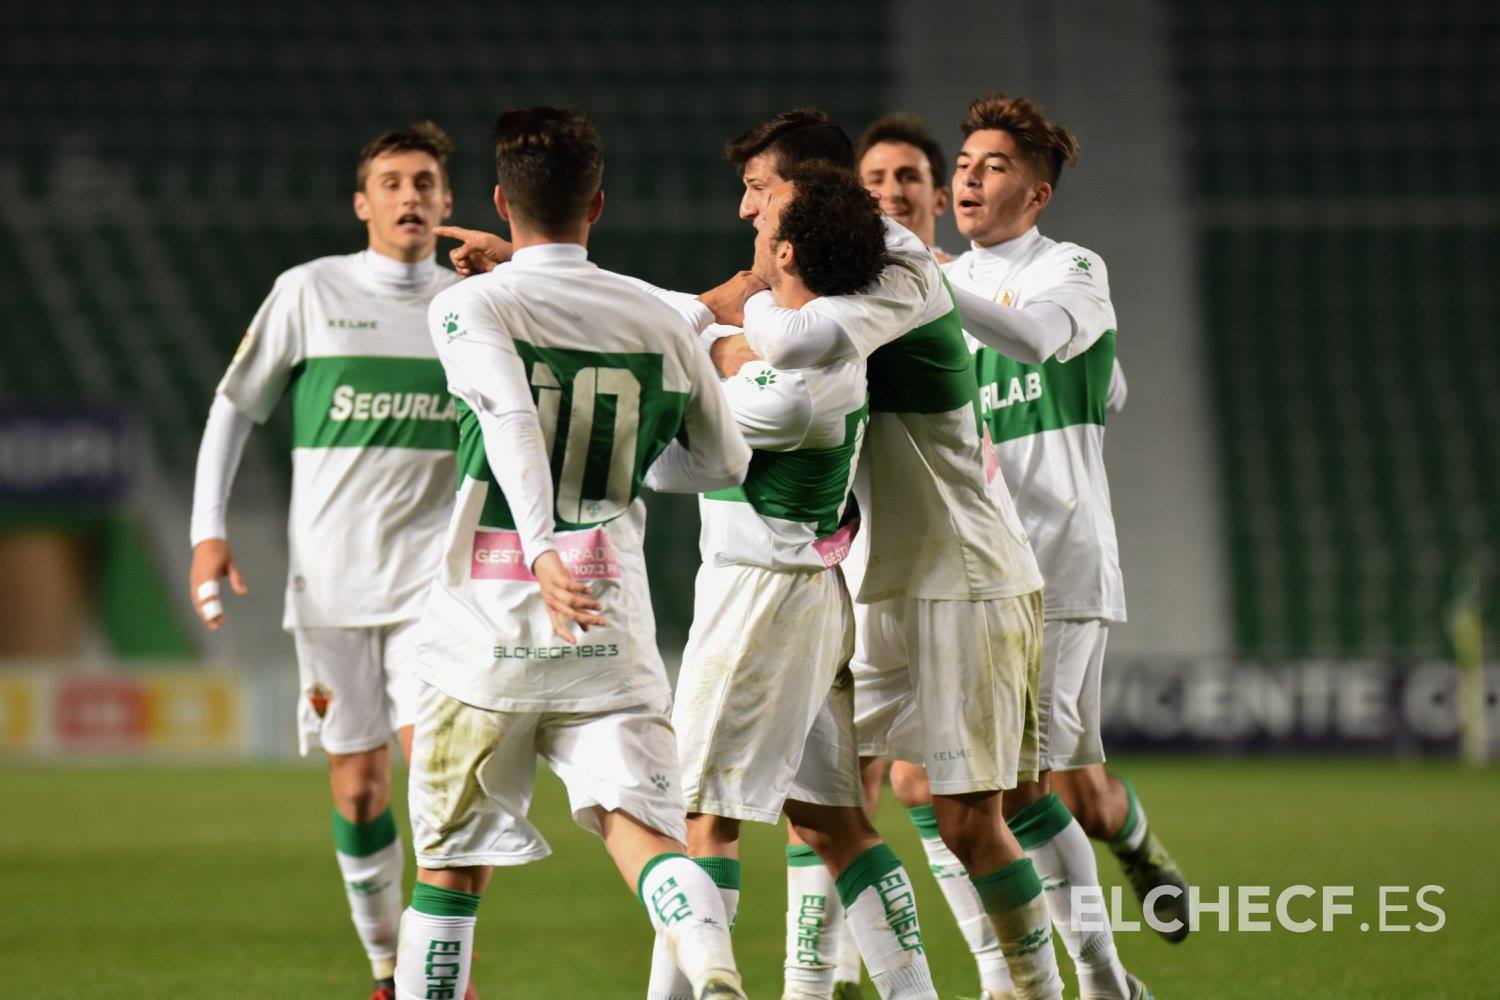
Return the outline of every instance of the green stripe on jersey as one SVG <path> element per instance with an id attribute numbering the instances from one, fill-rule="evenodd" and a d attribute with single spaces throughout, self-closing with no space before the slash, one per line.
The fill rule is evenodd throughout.
<path id="1" fill-rule="evenodd" d="M 375 447 L 453 451 L 457 446 L 456 411 L 448 391 L 440 362 L 430 358 L 353 356 L 310 357 L 297 366 L 291 388 L 294 448 Z"/>
<path id="2" fill-rule="evenodd" d="M 572 530 L 609 521 L 623 513 L 639 494 L 645 470 L 681 431 L 688 394 L 663 389 L 664 356 L 651 353 L 612 353 L 540 347 L 519 340 L 514 343 L 526 367 L 551 462 L 555 501 L 554 520 L 557 530 Z M 491 484 L 481 516 L 482 525 L 509 530 L 516 527 L 510 509 L 490 470 L 477 417 L 463 403 L 458 403 L 458 475 Z"/>
<path id="3" fill-rule="evenodd" d="M 1116 333 L 1109 329 L 1083 354 L 1065 363 L 1053 357 L 1040 365 L 1022 364 L 983 346 L 975 355 L 982 418 L 989 428 L 991 439 L 998 443 L 1078 424 L 1106 424 L 1107 398 L 1116 350 Z"/>
<path id="4" fill-rule="evenodd" d="M 796 522 L 815 523 L 815 533 L 820 539 L 840 528 L 852 479 L 851 469 L 869 412 L 868 404 L 846 415 L 844 442 L 838 446 L 787 451 L 754 450 L 745 481 L 742 486 L 705 493 L 707 499 L 749 503 L 758 514 Z"/>
<path id="5" fill-rule="evenodd" d="M 956 306 L 943 316 L 917 327 L 874 352 L 867 361 L 871 411 L 926 414 L 947 413 L 965 406 L 976 406 L 973 359 L 964 336 L 959 312 Z M 945 289 L 951 301 L 952 293 L 944 278 Z"/>

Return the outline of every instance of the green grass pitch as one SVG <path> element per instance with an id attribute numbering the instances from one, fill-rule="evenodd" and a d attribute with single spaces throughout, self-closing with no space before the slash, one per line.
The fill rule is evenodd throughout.
<path id="1" fill-rule="evenodd" d="M 0 765 L 0 993 L 18 997 L 365 998 L 368 969 L 350 928 L 331 850 L 325 778 L 315 766 L 36 767 Z M 1163 998 L 1454 998 L 1498 995 L 1491 966 L 1500 913 L 1495 837 L 1500 827 L 1500 780 L 1445 764 L 1135 759 L 1118 766 L 1140 789 L 1156 828 L 1199 885 L 1352 885 L 1354 910 L 1330 933 L 1201 931 L 1175 947 L 1146 930 L 1116 935 L 1122 957 Z M 594 839 L 571 824 L 560 786 L 544 772 L 533 811 L 556 853 L 542 863 L 498 872 L 480 912 L 476 985 L 485 998 L 643 997 L 651 944 L 647 918 Z M 734 941 L 749 993 L 761 999 L 779 996 L 785 880 L 779 831 L 747 823 L 744 894 Z M 929 875 L 911 825 L 891 799 L 877 822 L 914 875 L 930 960 L 943 998 L 977 995 L 973 966 Z M 1377 886 L 1442 884 L 1446 926 L 1434 934 L 1361 932 L 1360 922 L 1376 923 Z M 1100 866 L 1107 883 L 1119 880 L 1113 859 L 1101 852 Z M 1304 917 L 1314 904 L 1299 900 L 1291 915 Z M 1409 923 L 1426 919 L 1417 912 L 1397 915 Z"/>

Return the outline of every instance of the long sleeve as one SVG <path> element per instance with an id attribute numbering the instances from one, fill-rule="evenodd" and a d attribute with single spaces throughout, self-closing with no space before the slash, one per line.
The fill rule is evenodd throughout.
<path id="1" fill-rule="evenodd" d="M 679 441 L 673 441 L 651 465 L 644 479 L 645 485 L 656 492 L 693 494 L 731 488 L 740 485 L 744 479 L 744 473 L 713 476 L 704 472 L 691 452 Z"/>
<path id="2" fill-rule="evenodd" d="M 225 396 L 216 394 L 210 408 L 199 450 L 194 484 L 190 533 L 190 543 L 195 546 L 206 539 L 227 537 L 226 520 L 227 504 L 246 441 L 253 425 L 253 418 L 241 411 Z"/>
<path id="3" fill-rule="evenodd" d="M 1066 309 L 1052 302 L 1039 302 L 1020 309 L 1000 305 L 959 286 L 953 288 L 966 331 L 983 344 L 1010 358 L 1025 364 L 1040 364 L 1054 355 L 1074 337 L 1074 324 Z"/>
<path id="4" fill-rule="evenodd" d="M 1111 414 L 1120 414 L 1125 407 L 1128 394 L 1128 385 L 1123 368 L 1117 356 L 1114 360 L 1111 377 L 1106 396 L 1106 409 Z"/>
<path id="5" fill-rule="evenodd" d="M 519 534 L 527 567 L 532 566 L 540 555 L 555 548 L 552 538 L 554 522 L 552 481 L 544 437 L 535 411 L 512 410 L 498 415 L 486 410 L 476 411 L 484 440 L 485 452 L 491 469 L 505 497 Z"/>
<path id="6" fill-rule="evenodd" d="M 706 353 L 694 349 L 684 359 L 691 385 L 681 432 L 648 469 L 645 484 L 658 492 L 695 493 L 734 487 L 743 482 L 748 469 L 751 454 Z"/>
<path id="7" fill-rule="evenodd" d="M 450 311 L 462 312 L 465 334 L 450 340 L 440 337 L 436 341 L 450 391 L 473 410 L 480 424 L 489 465 L 511 511 L 528 567 L 544 552 L 553 549 L 554 494 L 550 462 L 525 367 L 508 332 L 503 328 L 494 310 L 466 300 L 468 290 L 460 283 L 434 299 L 428 311 L 431 327 L 441 329 L 440 318 Z"/>
<path id="8" fill-rule="evenodd" d="M 744 306 L 745 333 L 752 349 L 776 369 L 787 370 L 809 367 L 840 356 L 854 353 L 854 346 L 834 317 L 808 309 L 792 309 L 777 305 L 769 291 L 761 291 L 750 297 Z"/>

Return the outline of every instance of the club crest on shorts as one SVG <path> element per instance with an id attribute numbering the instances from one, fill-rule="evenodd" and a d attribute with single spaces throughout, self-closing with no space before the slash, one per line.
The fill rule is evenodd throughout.
<path id="1" fill-rule="evenodd" d="M 306 690 L 305 694 L 309 705 L 320 720 L 325 718 L 334 693 L 328 688 L 320 683 L 315 683 Z"/>

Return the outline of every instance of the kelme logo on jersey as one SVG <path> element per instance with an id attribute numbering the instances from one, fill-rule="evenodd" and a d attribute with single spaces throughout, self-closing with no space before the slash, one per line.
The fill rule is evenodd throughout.
<path id="1" fill-rule="evenodd" d="M 329 329 L 360 330 L 374 330 L 378 328 L 378 322 L 374 320 L 360 319 L 329 318 L 328 323 Z"/>
<path id="2" fill-rule="evenodd" d="M 332 421 L 402 420 L 457 421 L 457 410 L 452 398 L 438 393 L 408 392 L 377 392 L 359 391 L 355 386 L 344 384 L 334 390 L 328 416 Z"/>
<path id="3" fill-rule="evenodd" d="M 457 313 L 448 313 L 442 318 L 441 330 L 449 343 L 466 335 L 467 329 L 460 329 L 459 322 L 459 317 Z"/>
<path id="4" fill-rule="evenodd" d="M 992 382 L 980 387 L 981 412 L 984 414 L 1019 403 L 1034 402 L 1044 394 L 1041 372 L 1027 372 L 1022 376 L 1014 376 L 1009 379 L 1002 393 L 1002 383 Z"/>

